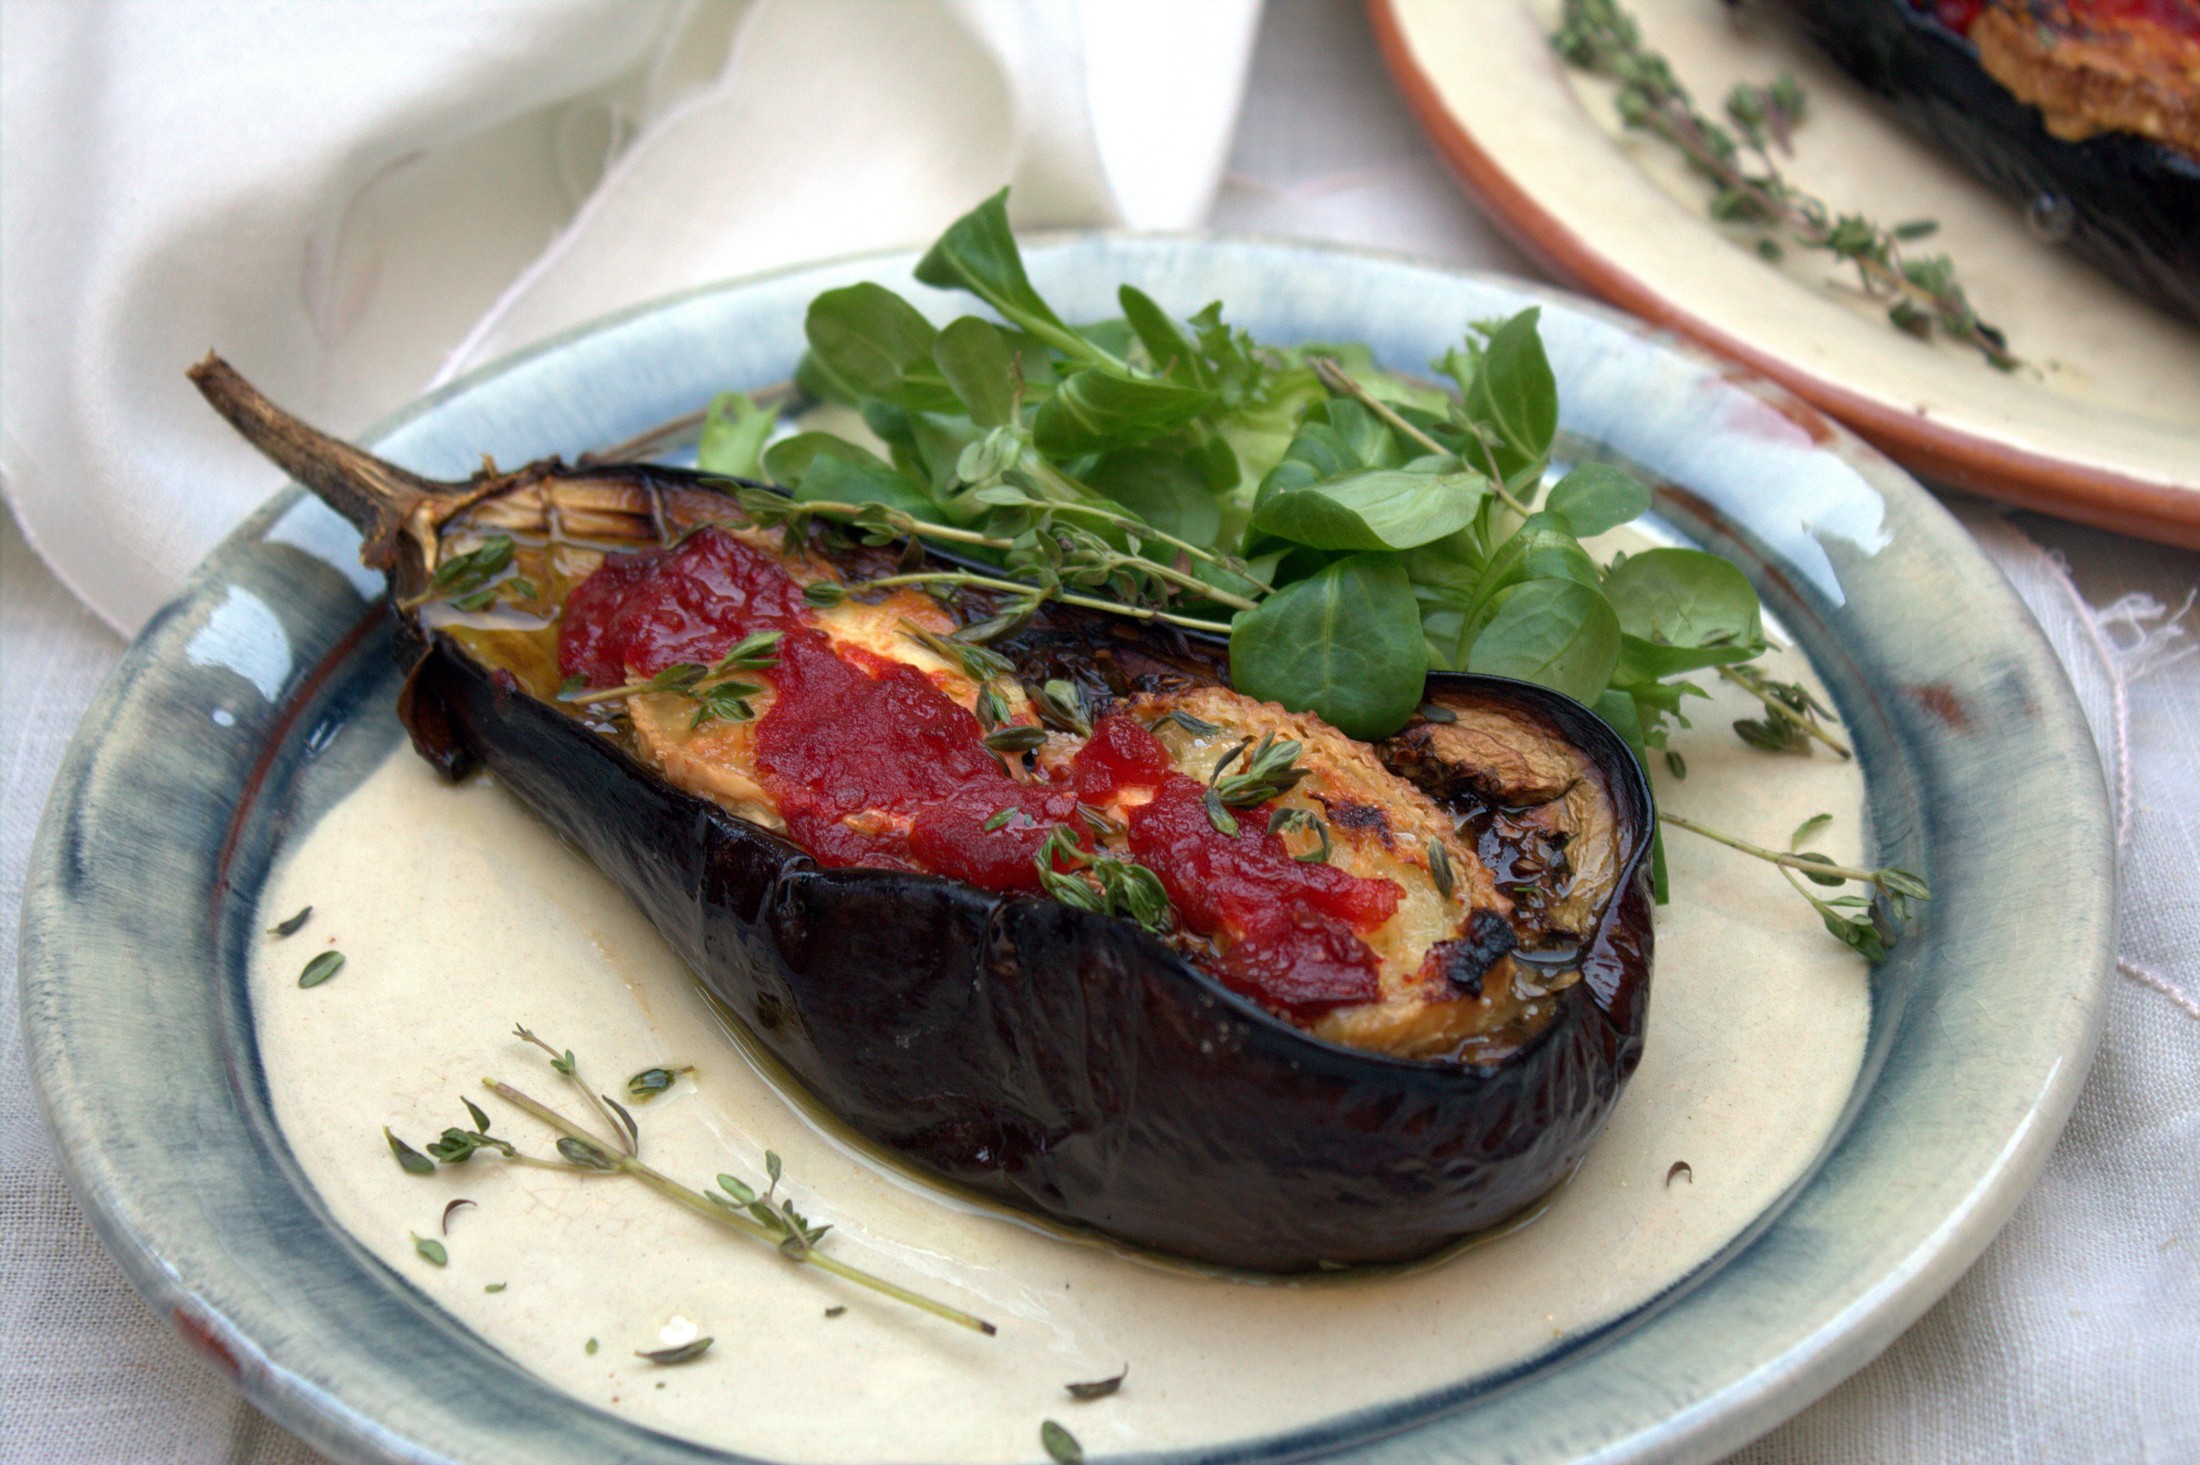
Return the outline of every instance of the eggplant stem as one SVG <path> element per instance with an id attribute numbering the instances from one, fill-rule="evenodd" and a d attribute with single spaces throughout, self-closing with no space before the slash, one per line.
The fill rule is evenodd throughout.
<path id="1" fill-rule="evenodd" d="M 565 1136 L 602 1152 L 611 1170 L 624 1173 L 709 1221 L 772 1246 L 791 1261 L 812 1266 L 957 1325 L 992 1337 L 998 1333 L 995 1324 L 828 1256 L 809 1245 L 797 1254 L 781 1246 L 787 1237 L 657 1171 L 631 1155 L 620 1156 L 607 1152 L 601 1139 L 525 1093 L 495 1079 L 484 1077 L 483 1084 L 499 1097 Z M 564 1165 L 557 1167 L 591 1174 L 587 1167 Z"/>
<path id="2" fill-rule="evenodd" d="M 204 397 L 246 440 L 351 522 L 365 538 L 362 561 L 375 568 L 387 569 L 394 563 L 398 536 L 424 503 L 457 506 L 470 498 L 469 486 L 424 478 L 322 432 L 272 402 L 216 353 L 211 352 L 186 373 Z"/>

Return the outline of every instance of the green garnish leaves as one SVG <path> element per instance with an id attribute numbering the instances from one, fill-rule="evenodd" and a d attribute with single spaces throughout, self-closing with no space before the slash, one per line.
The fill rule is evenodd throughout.
<path id="1" fill-rule="evenodd" d="M 1279 836 L 1297 829 L 1310 829 L 1317 835 L 1318 843 L 1314 849 L 1297 854 L 1293 858 L 1303 863 L 1325 863 L 1330 856 L 1332 848 L 1329 832 L 1326 823 L 1308 810 L 1295 808 L 1279 808 L 1271 814 L 1268 826 L 1268 832 Z"/>
<path id="2" fill-rule="evenodd" d="M 1063 679 L 1049 679 L 1030 697 L 1034 708 L 1044 724 L 1081 737 L 1089 736 L 1092 730 L 1083 695 L 1073 683 Z"/>
<path id="3" fill-rule="evenodd" d="M 1334 562 L 1308 578 L 1291 583 L 1236 619 L 1230 643 L 1232 682 L 1246 695 L 1314 713 L 1352 737 L 1367 740 L 1386 736 L 1402 725 L 1420 702 L 1428 664 L 1420 608 L 1406 572 L 1395 556 L 1360 554 Z"/>
<path id="4" fill-rule="evenodd" d="M 1048 1419 L 1041 1423 L 1040 1439 L 1045 1452 L 1054 1465 L 1082 1465 L 1085 1458 L 1084 1451 L 1075 1436 L 1054 1420 Z"/>
<path id="5" fill-rule="evenodd" d="M 692 1362 L 702 1357 L 713 1344 L 714 1338 L 706 1334 L 681 1345 L 653 1350 L 635 1350 L 635 1356 L 657 1366 L 677 1366 Z"/>
<path id="6" fill-rule="evenodd" d="M 991 751 L 1001 754 L 1019 754 L 1034 750 L 1045 745 L 1049 735 L 1043 727 L 1028 725 L 1011 725 L 998 728 L 981 739 L 982 744 Z"/>
<path id="7" fill-rule="evenodd" d="M 409 1233 L 416 1253 L 433 1265 L 439 1267 L 446 1267 L 449 1261 L 447 1250 L 441 1242 L 433 1238 L 424 1238 L 415 1233 Z"/>
<path id="8" fill-rule="evenodd" d="M 1590 538 L 1636 519 L 1652 507 L 1649 489 L 1627 471 L 1605 463 L 1588 463 L 1575 467 L 1553 487 L 1546 501 L 1547 511 L 1565 520 L 1577 538 Z"/>
<path id="9" fill-rule="evenodd" d="M 1441 843 L 1432 839 L 1426 845 L 1428 865 L 1433 882 L 1441 898 L 1448 902 L 1455 893 L 1456 881 L 1448 855 Z"/>
<path id="10" fill-rule="evenodd" d="M 1042 890 L 1051 898 L 1077 909 L 1131 919 L 1155 934 L 1165 934 L 1175 926 L 1175 911 L 1158 876 L 1145 866 L 1104 855 L 1096 856 L 1080 845 L 1073 830 L 1065 826 L 1051 831 L 1033 859 Z"/>
<path id="11" fill-rule="evenodd" d="M 1296 765 L 1302 746 L 1294 740 L 1278 739 L 1272 730 L 1247 752 L 1239 769 L 1223 778 L 1222 767 L 1246 745 L 1242 745 L 1219 763 L 1210 781 L 1213 795 L 1229 808 L 1252 808 L 1284 796 L 1306 777 L 1308 770 Z"/>
<path id="12" fill-rule="evenodd" d="M 684 1071 L 661 1066 L 656 1066 L 636 1073 L 627 1080 L 626 1090 L 634 1103 L 646 1103 L 668 1090 L 676 1080 L 678 1072 Z"/>
<path id="13" fill-rule="evenodd" d="M 436 1168 L 433 1161 L 398 1138 L 386 1125 L 383 1130 L 389 1148 L 399 1166 L 408 1174 L 419 1175 L 432 1175 Z"/>
<path id="14" fill-rule="evenodd" d="M 760 406 L 746 393 L 722 393 L 709 404 L 698 444 L 697 468 L 701 473 L 753 480 L 758 476 L 764 442 L 778 422 L 776 412 Z"/>
<path id="15" fill-rule="evenodd" d="M 331 980 L 344 965 L 346 958 L 340 951 L 327 950 L 319 953 L 306 963 L 296 983 L 301 988 L 312 988 Z"/>
<path id="16" fill-rule="evenodd" d="M 292 916 L 269 928 L 268 934 L 277 938 L 286 938 L 295 934 L 305 925 L 312 915 L 314 908 L 310 903 Z"/>
<path id="17" fill-rule="evenodd" d="M 1065 1389 L 1073 1398 L 1081 1402 L 1089 1402 L 1110 1396 L 1119 1391 L 1127 1378 L 1129 1370 L 1127 1365 L 1116 1376 L 1087 1382 L 1074 1382 L 1065 1385 Z"/>
<path id="18" fill-rule="evenodd" d="M 433 592 L 446 597 L 464 600 L 486 589 L 512 565 L 515 545 L 511 537 L 502 534 L 490 536 L 476 549 L 444 559 L 439 565 L 431 581 Z M 483 603 L 460 606 L 465 609 L 479 609 Z"/>

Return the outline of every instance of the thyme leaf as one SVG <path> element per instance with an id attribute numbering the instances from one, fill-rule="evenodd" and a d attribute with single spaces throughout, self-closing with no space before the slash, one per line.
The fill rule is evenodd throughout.
<path id="1" fill-rule="evenodd" d="M 326 950 L 316 955 L 306 963 L 298 979 L 297 985 L 301 988 L 314 988 L 332 979 L 344 965 L 346 958 L 340 951 Z"/>
<path id="2" fill-rule="evenodd" d="M 1129 1368 L 1127 1363 L 1121 1372 L 1112 1377 L 1086 1382 L 1073 1382 L 1065 1385 L 1066 1391 L 1075 1399 L 1081 1402 L 1087 1402 L 1110 1396 L 1119 1390 L 1127 1378 Z"/>
<path id="3" fill-rule="evenodd" d="M 692 1362 L 701 1357 L 713 1344 L 714 1338 L 706 1334 L 682 1345 L 652 1350 L 635 1350 L 635 1356 L 657 1366 L 676 1366 Z"/>
<path id="4" fill-rule="evenodd" d="M 269 928 L 268 934 L 278 938 L 286 938 L 297 933 L 311 917 L 314 907 L 309 904 L 294 915 Z"/>

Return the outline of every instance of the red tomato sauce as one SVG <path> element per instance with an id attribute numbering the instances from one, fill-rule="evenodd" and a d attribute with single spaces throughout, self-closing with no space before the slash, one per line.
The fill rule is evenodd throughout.
<path id="1" fill-rule="evenodd" d="M 1237 835 L 1216 829 L 1200 782 L 1176 771 L 1156 738 L 1126 716 L 1103 718 L 1076 761 L 1078 792 L 1087 799 L 1106 798 L 1129 786 L 1153 791 L 1153 799 L 1132 809 L 1127 820 L 1131 855 L 1158 875 L 1185 924 L 1201 934 L 1229 937 L 1220 973 L 1230 985 L 1263 1001 L 1301 1012 L 1379 997 L 1377 956 L 1358 933 L 1377 928 L 1395 914 L 1402 892 L 1393 881 L 1359 878 L 1326 864 L 1294 860 L 1280 837 L 1267 831 L 1270 806 L 1236 811 Z"/>
<path id="2" fill-rule="evenodd" d="M 1039 848 L 1060 827 L 1091 848 L 1076 807 L 1137 788 L 1153 795 L 1127 817 L 1131 854 L 1159 877 L 1188 928 L 1225 944 L 1220 976 L 1236 989 L 1274 1006 L 1302 1012 L 1379 997 L 1377 957 L 1360 936 L 1391 918 L 1402 895 L 1398 885 L 1296 860 L 1266 826 L 1267 808 L 1238 811 L 1239 834 L 1229 837 L 1213 827 L 1200 782 L 1179 773 L 1152 732 L 1120 713 L 1102 719 L 1068 771 L 1049 781 L 1015 779 L 983 744 L 980 721 L 917 669 L 855 647 L 835 647 L 779 560 L 708 527 L 668 551 L 610 557 L 569 595 L 560 631 L 560 667 L 599 688 L 648 677 L 678 662 L 712 663 L 740 638 L 761 630 L 781 631 L 777 666 L 753 675 L 772 684 L 775 697 L 755 726 L 756 776 L 786 821 L 788 836 L 822 864 L 926 871 L 997 891 L 1037 890 Z"/>

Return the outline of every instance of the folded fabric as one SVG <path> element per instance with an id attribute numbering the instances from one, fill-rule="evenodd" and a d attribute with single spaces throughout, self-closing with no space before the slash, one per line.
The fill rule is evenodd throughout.
<path id="1" fill-rule="evenodd" d="M 1184 227 L 1205 215 L 1237 111 L 1260 0 L 545 0 L 529 5 L 403 0 L 333 5 L 20 1 L 0 10 L 0 481 L 30 541 L 71 589 L 126 634 L 173 594 L 193 564 L 278 481 L 196 401 L 181 370 L 215 346 L 281 399 L 342 431 L 361 428 L 426 385 L 579 322 L 680 288 L 791 262 L 924 241 L 989 192 L 1010 183 L 1018 226 Z"/>

